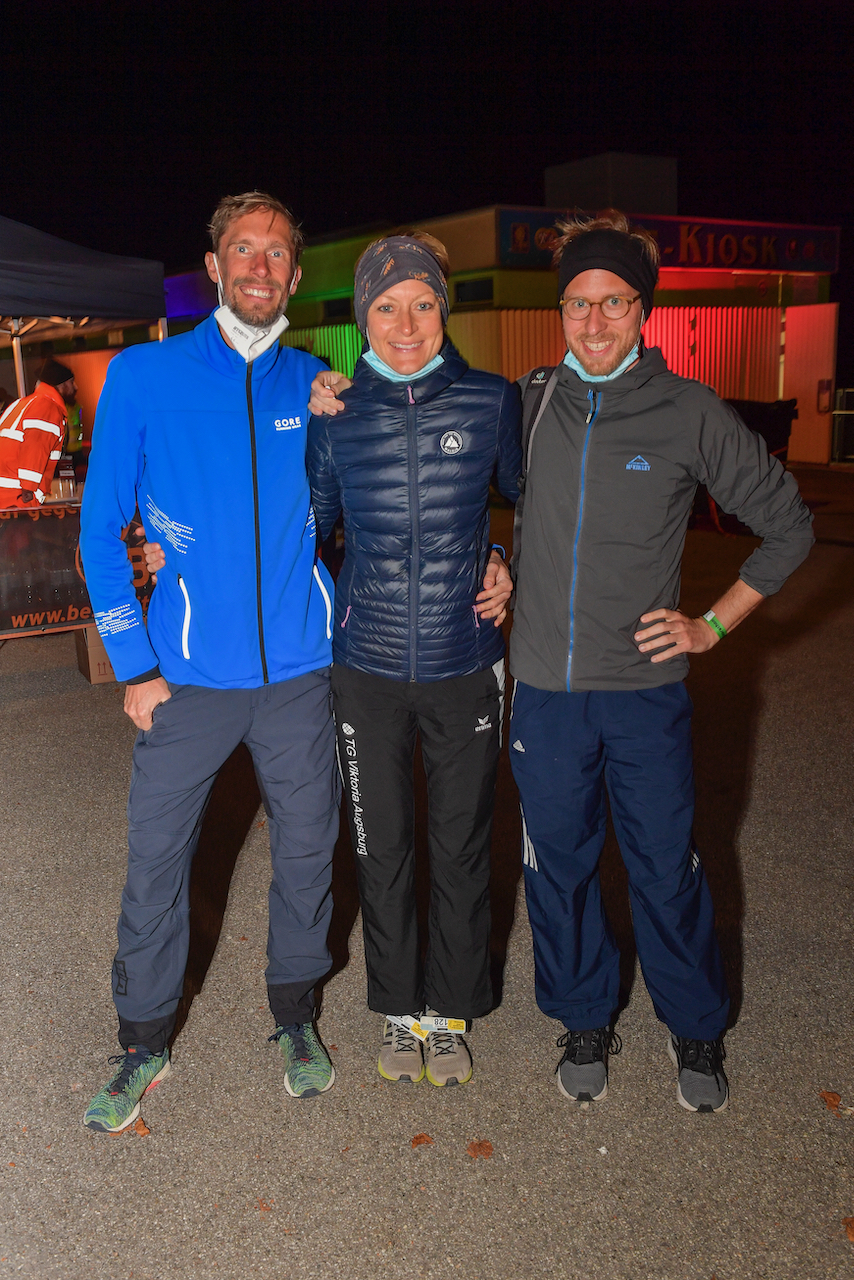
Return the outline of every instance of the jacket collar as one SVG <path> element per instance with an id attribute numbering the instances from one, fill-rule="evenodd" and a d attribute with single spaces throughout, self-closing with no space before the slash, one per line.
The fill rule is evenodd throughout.
<path id="1" fill-rule="evenodd" d="M 39 381 L 36 390 L 40 395 L 46 395 L 61 409 L 64 416 L 67 416 L 67 406 L 57 389 L 50 384 Z"/>
<path id="2" fill-rule="evenodd" d="M 393 383 L 379 375 L 361 357 L 357 362 L 354 373 L 353 384 L 379 402 L 397 405 L 408 402 L 418 404 L 430 401 L 463 376 L 469 367 L 447 336 L 440 352 L 443 358 L 443 364 L 427 376 L 409 383 Z"/>
<path id="3" fill-rule="evenodd" d="M 194 329 L 194 337 L 200 352 L 205 361 L 220 372 L 228 374 L 241 374 L 245 379 L 245 372 L 248 366 L 243 358 L 225 342 L 214 314 L 211 314 Z M 276 342 L 252 363 L 253 372 L 266 373 L 278 359 L 282 347 Z"/>

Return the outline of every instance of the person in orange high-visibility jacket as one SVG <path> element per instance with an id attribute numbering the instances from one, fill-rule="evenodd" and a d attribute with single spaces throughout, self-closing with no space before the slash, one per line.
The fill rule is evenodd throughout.
<path id="1" fill-rule="evenodd" d="M 72 370 L 52 359 L 48 359 L 40 372 L 35 391 L 11 404 L 0 418 L 0 508 L 21 507 L 36 507 L 49 496 L 55 467 L 61 453 L 67 425 L 67 405 L 74 401 L 77 389 Z"/>

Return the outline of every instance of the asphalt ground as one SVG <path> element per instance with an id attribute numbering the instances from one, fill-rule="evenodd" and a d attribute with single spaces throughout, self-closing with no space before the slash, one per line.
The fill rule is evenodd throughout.
<path id="1" fill-rule="evenodd" d="M 785 590 L 692 668 L 698 791 L 697 838 L 712 887 L 735 1007 L 727 1043 L 732 1102 L 721 1116 L 693 1116 L 679 1108 L 664 1039 L 635 964 L 624 878 L 613 842 L 602 859 L 608 903 L 622 949 L 627 1002 L 618 1023 L 625 1049 L 612 1061 L 610 1097 L 585 1111 L 565 1101 L 554 1084 L 559 1028 L 534 1003 L 530 936 L 521 895 L 518 816 L 505 750 L 499 787 L 494 846 L 494 957 L 501 1004 L 471 1034 L 476 1076 L 465 1087 L 391 1086 L 375 1072 L 381 1020 L 367 1010 L 359 923 L 348 840 L 339 841 L 335 873 L 334 972 L 324 989 L 320 1028 L 335 1063 L 338 1081 L 323 1097 L 295 1103 L 284 1092 L 263 985 L 269 843 L 250 766 L 239 751 L 220 775 L 194 870 L 192 950 L 171 1075 L 143 1105 L 149 1135 L 102 1136 L 83 1130 L 80 1118 L 116 1047 L 109 977 L 125 857 L 124 809 L 133 734 L 117 685 L 90 687 L 77 670 L 71 634 L 12 640 L 0 650 L 0 842 L 2 942 L 0 953 L 0 1276 L 81 1279 L 353 1277 L 541 1277 L 679 1280 L 834 1280 L 852 1275 L 854 1252 L 842 1219 L 854 1216 L 853 1117 L 832 1114 L 819 1095 L 832 1090 L 854 1105 L 851 864 L 854 799 L 854 698 L 850 642 L 854 629 L 854 470 L 801 468 L 797 472 L 815 513 L 819 545 Z M 683 604 L 699 613 L 730 583 L 753 543 L 697 530 L 687 537 Z M 506 535 L 507 513 L 496 513 L 494 536 Z M 469 1154 L 471 1143 L 489 1143 L 492 1154 Z"/>

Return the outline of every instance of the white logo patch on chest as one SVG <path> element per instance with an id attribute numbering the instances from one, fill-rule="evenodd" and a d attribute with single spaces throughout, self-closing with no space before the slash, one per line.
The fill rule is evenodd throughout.
<path id="1" fill-rule="evenodd" d="M 301 416 L 294 416 L 296 417 L 278 418 L 274 420 L 274 424 L 276 431 L 287 431 L 302 428 Z"/>
<path id="2" fill-rule="evenodd" d="M 456 431 L 447 431 L 442 437 L 440 443 L 440 447 L 445 454 L 452 455 L 458 454 L 463 448 L 463 440 L 461 434 Z"/>

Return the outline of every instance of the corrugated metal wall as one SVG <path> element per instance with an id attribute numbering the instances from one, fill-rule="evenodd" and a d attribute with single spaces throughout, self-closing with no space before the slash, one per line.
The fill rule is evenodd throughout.
<path id="1" fill-rule="evenodd" d="M 646 345 L 660 347 L 671 370 L 676 373 L 711 385 L 720 397 L 773 401 L 778 395 L 780 339 L 782 313 L 778 308 L 700 307 L 661 307 L 655 309 L 644 327 Z"/>
<path id="2" fill-rule="evenodd" d="M 352 377 L 353 370 L 361 352 L 363 339 L 355 324 L 339 324 L 286 330 L 281 340 L 284 345 L 306 350 L 317 356 L 328 360 L 331 368 Z"/>

